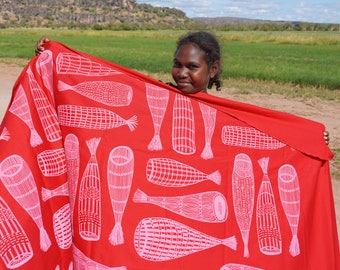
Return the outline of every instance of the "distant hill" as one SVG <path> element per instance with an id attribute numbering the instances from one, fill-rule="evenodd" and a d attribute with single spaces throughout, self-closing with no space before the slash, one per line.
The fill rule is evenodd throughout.
<path id="1" fill-rule="evenodd" d="M 162 26 L 163 25 L 177 25 L 182 24 L 189 20 L 183 11 L 177 9 L 164 7 L 156 7 L 146 4 L 137 4 L 135 0 L 60 0 L 35 0 L 31 1 L 19 0 L 1 0 L 0 9 L 0 24 L 15 26 L 40 27 L 60 27 L 72 25 L 92 25 L 96 24 L 106 26 L 116 24 L 146 24 Z"/>
<path id="2" fill-rule="evenodd" d="M 202 25 L 213 26 L 214 29 L 219 30 L 225 31 L 234 30 L 239 31 L 237 30 L 245 31 L 249 30 L 254 31 L 258 30 L 263 31 L 283 31 L 287 30 L 304 31 L 340 31 L 340 24 L 315 23 L 296 21 L 279 21 L 265 20 L 253 19 L 230 17 L 197 17 L 191 19 L 196 22 Z"/>
<path id="3" fill-rule="evenodd" d="M 203 23 L 211 23 L 219 25 L 226 24 L 248 24 L 267 23 L 282 23 L 282 21 L 279 22 L 275 21 L 264 20 L 252 19 L 241 18 L 231 17 L 196 17 L 191 19 Z"/>

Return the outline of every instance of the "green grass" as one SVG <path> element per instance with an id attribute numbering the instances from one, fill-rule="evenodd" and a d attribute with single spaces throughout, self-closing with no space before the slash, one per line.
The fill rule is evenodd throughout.
<path id="1" fill-rule="evenodd" d="M 340 60 L 340 34 L 336 32 L 254 32 L 218 32 L 217 34 L 222 46 L 223 62 L 223 78 L 227 79 L 231 78 L 252 80 L 271 81 L 278 83 L 288 83 L 293 85 L 314 87 L 322 89 L 340 90 L 339 72 Z M 174 31 L 105 31 L 83 30 L 21 29 L 2 29 L 0 33 L 0 58 L 19 58 L 30 59 L 34 54 L 34 47 L 37 40 L 43 35 L 47 35 L 50 39 L 61 42 L 72 48 L 136 70 L 143 70 L 153 73 L 170 73 L 173 55 L 176 45 L 177 38 L 186 32 Z"/>
<path id="2" fill-rule="evenodd" d="M 322 45 L 279 44 L 267 42 L 254 43 L 236 42 L 223 43 L 224 57 L 224 76 L 234 78 L 245 78 L 296 84 L 306 86 L 326 87 L 330 89 L 340 89 L 340 82 L 337 70 L 340 65 L 340 46 Z"/>

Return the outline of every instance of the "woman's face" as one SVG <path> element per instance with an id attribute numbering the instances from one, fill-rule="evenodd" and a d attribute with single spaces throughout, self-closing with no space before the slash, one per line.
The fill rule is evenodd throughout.
<path id="1" fill-rule="evenodd" d="M 200 92 L 206 92 L 209 80 L 214 77 L 217 71 L 215 67 L 209 69 L 204 57 L 204 52 L 197 47 L 191 44 L 187 44 L 180 47 L 176 53 L 174 58 L 172 70 L 172 76 L 177 85 L 177 88 L 181 91 L 189 94 Z"/>

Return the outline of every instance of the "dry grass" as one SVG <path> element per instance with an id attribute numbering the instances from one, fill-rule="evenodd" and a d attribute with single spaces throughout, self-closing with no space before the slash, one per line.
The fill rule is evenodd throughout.
<path id="1" fill-rule="evenodd" d="M 263 94 L 280 94 L 286 97 L 297 98 L 308 98 L 317 97 L 321 99 L 328 100 L 340 101 L 340 92 L 337 90 L 331 90 L 326 88 L 322 88 L 302 86 L 297 85 L 290 83 L 279 83 L 272 81 L 251 80 L 245 79 L 223 79 L 223 85 L 229 88 L 234 88 L 238 89 L 239 93 L 246 94 L 249 92 L 257 92 Z"/>
<path id="2" fill-rule="evenodd" d="M 6 64 L 6 65 L 22 67 L 26 66 L 29 61 L 28 59 L 16 58 L 0 58 L 0 63 Z"/>
<path id="3" fill-rule="evenodd" d="M 317 32 L 285 31 L 270 31 L 266 32 L 260 31 L 231 31 L 229 32 L 224 32 L 218 33 L 220 40 L 227 41 L 257 42 L 272 42 L 280 44 L 288 44 L 311 45 L 336 45 L 340 44 L 340 36 L 335 32 L 323 32 L 315 31 Z"/>
<path id="4" fill-rule="evenodd" d="M 234 89 L 234 94 L 248 94 L 252 92 L 255 92 L 263 94 L 278 94 L 282 95 L 286 97 L 295 98 L 314 98 L 316 97 L 321 99 L 326 100 L 340 101 L 340 90 L 331 90 L 326 88 L 322 88 L 302 86 L 296 85 L 289 83 L 279 83 L 272 81 L 253 80 L 245 79 L 223 79 L 223 87 L 226 87 L 230 89 Z M 173 82 L 171 74 L 157 73 L 152 73 L 145 71 L 140 72 L 154 78 L 166 82 Z"/>

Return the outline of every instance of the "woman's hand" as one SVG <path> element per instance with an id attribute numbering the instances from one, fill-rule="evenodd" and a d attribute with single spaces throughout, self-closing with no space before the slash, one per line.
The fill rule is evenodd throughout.
<path id="1" fill-rule="evenodd" d="M 36 55 L 40 55 L 44 50 L 44 47 L 43 47 L 45 43 L 49 41 L 49 39 L 45 36 L 42 37 L 38 40 L 40 41 L 37 41 L 35 48 L 35 53 Z"/>
<path id="2" fill-rule="evenodd" d="M 326 144 L 328 145 L 330 140 L 329 132 L 328 131 L 324 131 L 324 139 Z"/>

